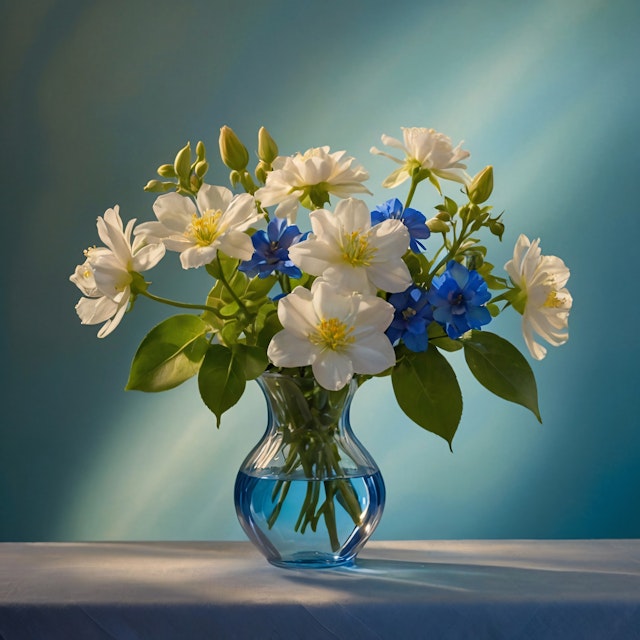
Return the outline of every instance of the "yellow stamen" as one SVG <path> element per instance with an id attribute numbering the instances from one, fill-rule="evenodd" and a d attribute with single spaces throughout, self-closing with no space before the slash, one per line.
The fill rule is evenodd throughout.
<path id="1" fill-rule="evenodd" d="M 553 290 L 549 292 L 544 304 L 544 307 L 548 307 L 557 308 L 563 307 L 564 301 L 557 296 L 557 291 Z"/>
<path id="2" fill-rule="evenodd" d="M 354 342 L 355 338 L 351 335 L 354 327 L 350 327 L 345 323 L 336 318 L 331 318 L 326 320 L 322 320 L 316 327 L 316 332 L 309 337 L 311 342 L 324 348 L 336 351 L 343 351 L 346 347 Z"/>
<path id="3" fill-rule="evenodd" d="M 343 236 L 341 247 L 343 260 L 355 267 L 365 267 L 370 266 L 377 249 L 369 246 L 368 235 L 355 231 Z"/>
<path id="4" fill-rule="evenodd" d="M 203 247 L 211 245 L 221 233 L 219 226 L 220 219 L 223 213 L 221 210 L 206 210 L 200 218 L 197 214 L 193 214 L 191 223 L 185 231 L 185 235 L 195 241 L 196 244 Z"/>

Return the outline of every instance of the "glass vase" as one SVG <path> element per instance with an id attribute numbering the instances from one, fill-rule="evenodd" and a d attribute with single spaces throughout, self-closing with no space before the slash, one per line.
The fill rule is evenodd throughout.
<path id="1" fill-rule="evenodd" d="M 377 464 L 353 434 L 349 419 L 350 404 L 358 385 L 356 381 L 337 391 L 329 391 L 319 386 L 313 378 L 266 373 L 257 380 L 267 401 L 267 427 L 264 435 L 242 464 L 235 483 L 235 506 L 240 523 L 248 537 L 271 563 L 277 566 L 321 568 L 352 564 L 357 554 L 372 534 L 382 515 L 385 497 L 384 483 Z"/>

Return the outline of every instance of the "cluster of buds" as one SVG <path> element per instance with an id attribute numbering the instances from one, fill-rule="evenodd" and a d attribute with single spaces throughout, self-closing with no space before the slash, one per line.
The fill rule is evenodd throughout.
<path id="1" fill-rule="evenodd" d="M 165 192 L 174 189 L 181 195 L 195 195 L 203 183 L 203 179 L 208 170 L 209 165 L 206 159 L 206 150 L 203 142 L 199 141 L 196 146 L 196 158 L 192 162 L 192 152 L 190 143 L 186 144 L 177 154 L 173 164 L 163 164 L 157 170 L 158 175 L 163 178 L 168 178 L 168 181 L 150 180 L 144 187 L 145 191 L 154 192 Z"/>
<path id="2" fill-rule="evenodd" d="M 253 194 L 258 188 L 253 181 L 247 168 L 249 163 L 249 154 L 247 149 L 232 129 L 225 125 L 220 129 L 219 146 L 221 158 L 225 165 L 231 170 L 229 178 L 231 183 L 234 187 L 240 183 L 247 192 Z M 254 172 L 258 181 L 265 184 L 267 173 L 272 170 L 272 163 L 278 155 L 278 147 L 266 129 L 261 127 L 258 134 L 258 155 L 259 161 Z"/>

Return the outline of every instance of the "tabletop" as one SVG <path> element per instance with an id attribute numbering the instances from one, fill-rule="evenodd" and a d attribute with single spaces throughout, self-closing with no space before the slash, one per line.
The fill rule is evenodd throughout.
<path id="1" fill-rule="evenodd" d="M 123 640 L 178 638 L 183 639 L 337 639 L 362 640 L 419 638 L 520 639 L 578 639 L 640 640 L 640 540 L 488 540 L 482 541 L 370 541 L 353 566 L 334 569 L 282 569 L 270 566 L 248 542 L 181 542 L 5 543 L 0 545 L 0 640 L 44 639 Z"/>

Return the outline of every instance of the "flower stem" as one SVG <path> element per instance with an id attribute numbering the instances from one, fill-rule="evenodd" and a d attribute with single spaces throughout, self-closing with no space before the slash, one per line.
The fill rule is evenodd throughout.
<path id="1" fill-rule="evenodd" d="M 418 184 L 421 181 L 417 179 L 416 176 L 413 176 L 411 186 L 406 200 L 403 208 L 406 209 L 410 204 L 412 200 L 416 190 Z"/>
<path id="2" fill-rule="evenodd" d="M 216 253 L 216 258 L 218 265 L 220 275 L 219 276 L 220 281 L 227 290 L 233 299 L 239 307 L 247 316 L 251 315 L 247 308 L 242 301 L 237 295 L 233 289 L 230 285 L 225 275 L 224 270 L 222 264 L 220 260 L 219 253 Z"/>
<path id="3" fill-rule="evenodd" d="M 217 309 L 207 305 L 201 305 L 197 304 L 185 303 L 154 295 L 146 290 L 144 290 L 137 293 L 157 302 L 180 308 L 207 311 L 213 313 L 218 317 L 222 319 L 227 318 Z"/>

